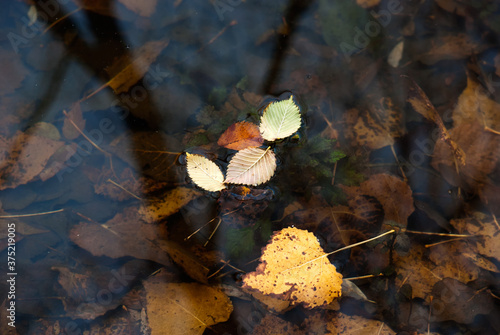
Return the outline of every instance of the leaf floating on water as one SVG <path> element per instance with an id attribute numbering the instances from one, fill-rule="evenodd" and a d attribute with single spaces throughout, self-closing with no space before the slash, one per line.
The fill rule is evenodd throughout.
<path id="1" fill-rule="evenodd" d="M 293 95 L 288 100 L 284 100 L 272 103 L 265 109 L 261 118 L 260 131 L 264 140 L 272 141 L 290 136 L 298 130 L 301 125 L 301 121 L 299 109 L 293 100 Z"/>
<path id="2" fill-rule="evenodd" d="M 277 298 L 289 300 L 292 305 L 303 303 L 307 309 L 329 304 L 337 297 L 341 296 L 342 275 L 337 272 L 335 266 L 329 262 L 315 235 L 305 230 L 294 228 L 286 228 L 273 235 L 269 244 L 263 249 L 263 253 L 260 259 L 260 263 L 255 272 L 248 273 L 243 278 L 243 288 L 249 289 Z"/>
<path id="3" fill-rule="evenodd" d="M 232 159 L 228 167 L 226 180 L 224 181 L 228 183 L 250 185 L 258 185 L 267 182 L 274 174 L 276 167 L 276 159 L 274 154 L 269 147 L 265 150 L 258 148 L 249 148 L 239 151 Z"/>
<path id="4" fill-rule="evenodd" d="M 219 191 L 225 188 L 224 182 L 224 177 L 222 172 L 218 166 L 213 162 L 206 158 L 200 155 L 186 153 L 187 159 L 187 166 L 188 174 L 195 184 L 204 189 L 211 192 Z"/>
<path id="5" fill-rule="evenodd" d="M 218 145 L 231 149 L 236 150 L 241 150 L 245 149 L 249 147 L 256 147 L 261 146 L 264 141 L 260 134 L 258 126 L 250 122 L 243 121 L 232 124 L 220 137 L 218 141 Z"/>

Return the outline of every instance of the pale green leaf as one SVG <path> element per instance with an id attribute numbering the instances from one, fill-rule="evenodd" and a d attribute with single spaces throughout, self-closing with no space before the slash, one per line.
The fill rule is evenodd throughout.
<path id="1" fill-rule="evenodd" d="M 272 141 L 290 136 L 300 128 L 301 124 L 301 119 L 299 109 L 295 103 L 292 96 L 287 100 L 278 101 L 270 104 L 265 110 L 261 118 L 260 129 L 262 136 L 265 140 Z"/>
<path id="2" fill-rule="evenodd" d="M 271 151 L 269 146 L 266 150 L 254 147 L 251 147 L 237 152 L 230 162 L 227 172 L 227 176 L 225 182 L 228 183 L 250 185 L 258 185 L 268 181 L 274 174 L 276 167 L 276 159 L 273 151 Z"/>
<path id="3" fill-rule="evenodd" d="M 208 191 L 219 191 L 225 188 L 224 182 L 224 177 L 222 172 L 218 166 L 213 162 L 206 158 L 200 155 L 186 153 L 187 159 L 187 168 L 189 176 L 193 181 L 197 185 L 202 188 Z"/>

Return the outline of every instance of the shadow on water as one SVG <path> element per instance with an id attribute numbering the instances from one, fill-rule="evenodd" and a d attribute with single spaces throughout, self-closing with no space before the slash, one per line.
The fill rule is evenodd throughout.
<path id="1" fill-rule="evenodd" d="M 500 15 L 500 7 L 449 1 L 279 1 L 275 3 L 220 0 L 210 2 L 64 1 L 13 2 L 0 16 L 0 67 L 3 78 L 0 87 L 0 182 L 2 260 L 0 270 L 10 281 L 0 283 L 2 311 L 1 333 L 24 334 L 83 333 L 144 334 L 170 332 L 217 334 L 277 333 L 296 334 L 355 333 L 359 326 L 371 333 L 495 334 L 500 331 L 495 315 L 499 313 L 498 196 L 498 76 L 500 72 L 496 18 Z M 346 248 L 327 257 L 344 279 L 342 298 L 315 309 L 293 305 L 298 284 L 267 299 L 242 286 L 244 274 L 254 271 L 272 233 L 291 226 L 311 232 L 326 253 Z M 205 192 L 188 177 L 185 152 L 204 155 L 225 172 L 237 152 L 217 144 L 222 133 L 238 120 L 259 124 L 262 113 L 273 102 L 291 97 L 299 105 L 302 127 L 288 138 L 264 142 L 277 157 L 276 172 L 264 185 L 232 185 L 218 192 Z M 391 230 L 395 233 L 354 248 L 347 247 Z M 288 258 L 280 263 L 295 264 Z"/>

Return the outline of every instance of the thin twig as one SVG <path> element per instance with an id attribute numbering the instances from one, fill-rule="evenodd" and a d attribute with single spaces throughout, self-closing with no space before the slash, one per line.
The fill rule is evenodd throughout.
<path id="1" fill-rule="evenodd" d="M 64 209 L 60 209 L 58 210 L 51 211 L 45 212 L 35 213 L 29 214 L 25 214 L 7 215 L 1 215 L 0 218 L 11 218 L 28 217 L 44 215 L 52 214 L 57 213 L 64 211 Z"/>

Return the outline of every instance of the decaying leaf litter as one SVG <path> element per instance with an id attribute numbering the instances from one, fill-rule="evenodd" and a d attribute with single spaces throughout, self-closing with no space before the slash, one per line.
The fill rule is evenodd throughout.
<path id="1" fill-rule="evenodd" d="M 419 2 L 341 1 L 314 3 L 299 22 L 290 12 L 253 5 L 202 4 L 116 1 L 116 8 L 88 2 L 61 16 L 33 44 L 16 41 L 20 54 L 2 45 L 0 57 L 16 61 L 2 65 L 9 84 L 0 86 L 1 112 L 2 224 L 17 222 L 18 268 L 37 276 L 18 276 L 18 332 L 52 334 L 63 328 L 108 333 L 170 334 L 174 328 L 190 334 L 236 333 L 361 334 L 385 333 L 496 334 L 500 328 L 495 317 L 499 311 L 498 137 L 498 52 L 494 46 L 498 6 L 452 1 Z M 149 37 L 131 48 L 109 36 L 106 56 L 97 57 L 81 48 L 86 44 L 77 28 L 67 28 L 67 19 L 88 12 L 95 25 L 99 19 L 127 23 L 120 34 L 143 30 Z M 49 51 L 55 60 L 63 53 L 80 54 L 78 62 L 93 70 L 86 76 L 71 67 L 63 69 L 74 84 L 61 87 L 56 107 L 40 105 L 46 92 L 30 89 L 33 74 L 41 78 L 63 68 L 42 58 Z M 268 109 L 292 99 L 297 112 L 289 131 L 281 133 Z M 206 35 L 199 36 L 186 21 L 195 22 L 204 8 Z M 276 52 L 282 70 L 266 69 L 277 44 L 285 53 Z M 257 25 L 248 10 L 258 11 L 261 24 Z M 193 163 L 204 178 L 187 172 Z M 2 31 L 18 31 L 8 22 Z M 3 251 L 9 239 L 0 234 Z M 44 118 L 31 116 L 40 108 Z M 271 91 L 260 91 L 264 80 Z M 370 30 L 379 22 L 380 33 Z"/>

